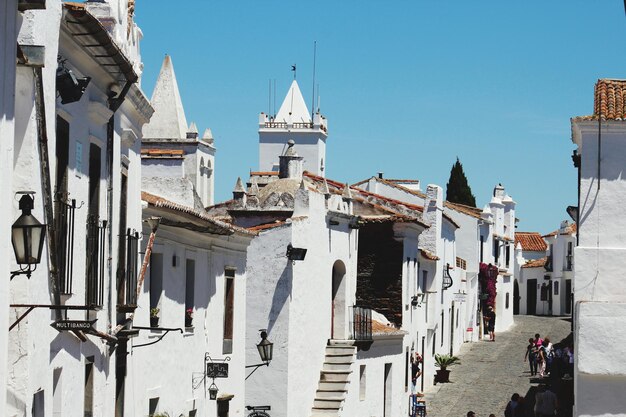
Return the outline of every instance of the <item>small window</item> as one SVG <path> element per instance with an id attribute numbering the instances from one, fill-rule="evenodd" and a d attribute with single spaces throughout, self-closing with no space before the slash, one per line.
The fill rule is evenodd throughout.
<path id="1" fill-rule="evenodd" d="M 231 268 L 225 270 L 225 282 L 224 305 L 224 318 L 223 341 L 223 354 L 228 354 L 232 353 L 234 306 L 234 300 L 235 270 Z"/>
<path id="2" fill-rule="evenodd" d="M 153 417 L 159 410 L 158 411 L 159 401 L 159 397 L 154 397 L 156 398 L 150 398 L 149 401 L 149 411 L 148 413 L 149 417 Z"/>
<path id="3" fill-rule="evenodd" d="M 422 291 L 425 293 L 427 291 L 428 285 L 428 271 L 424 270 L 423 272 L 422 270 Z"/>
<path id="4" fill-rule="evenodd" d="M 559 295 L 559 283 L 558 281 L 554 281 L 553 285 L 554 289 L 554 296 Z"/>
<path id="5" fill-rule="evenodd" d="M 359 398 L 361 401 L 365 400 L 366 396 L 366 365 L 360 365 L 359 382 Z"/>
<path id="6" fill-rule="evenodd" d="M 505 295 L 505 309 L 509 309 L 509 297 L 510 293 L 507 292 Z"/>
<path id="7" fill-rule="evenodd" d="M 159 323 L 159 317 L 161 317 L 161 300 L 163 289 L 163 254 L 153 252 L 151 255 L 150 266 L 150 285 L 149 289 L 150 299 L 150 317 L 151 327 L 158 327 Z"/>
<path id="8" fill-rule="evenodd" d="M 184 313 L 185 321 L 185 327 L 193 327 L 193 318 L 195 303 L 195 261 L 192 259 L 186 259 L 186 274 L 185 297 L 185 309 Z"/>
<path id="9" fill-rule="evenodd" d="M 85 368 L 84 391 L 84 417 L 93 417 L 94 390 L 94 356 L 86 357 Z"/>

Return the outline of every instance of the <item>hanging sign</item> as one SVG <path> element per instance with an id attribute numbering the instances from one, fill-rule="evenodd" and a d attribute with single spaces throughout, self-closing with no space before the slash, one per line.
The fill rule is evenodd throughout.
<path id="1" fill-rule="evenodd" d="M 82 320 L 61 320 L 51 323 L 51 327 L 59 331 L 88 331 L 93 330 L 93 326 L 98 319 L 90 321 Z"/>
<path id="2" fill-rule="evenodd" d="M 256 410 L 247 415 L 249 416 L 247 417 L 270 417 L 270 415 L 264 411 L 258 410 Z M 267 407 L 268 409 L 270 408 L 268 407 Z M 261 408 L 260 406 L 259 408 Z"/>
<path id="3" fill-rule="evenodd" d="M 463 293 L 454 293 L 454 301 L 460 303 L 466 302 L 466 300 L 467 294 Z"/>
<path id="4" fill-rule="evenodd" d="M 206 376 L 209 378 L 228 378 L 228 363 L 220 363 L 208 362 L 207 365 Z"/>

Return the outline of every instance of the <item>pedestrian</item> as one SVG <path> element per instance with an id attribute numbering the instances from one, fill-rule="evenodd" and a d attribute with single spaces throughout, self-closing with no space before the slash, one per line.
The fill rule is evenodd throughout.
<path id="1" fill-rule="evenodd" d="M 554 417 L 555 414 L 558 407 L 558 401 L 556 396 L 550 389 L 546 384 L 540 384 L 538 391 L 535 397 L 535 408 L 534 406 L 535 417 Z"/>
<path id="2" fill-rule="evenodd" d="M 538 332 L 535 336 L 534 342 L 537 348 L 540 348 L 542 346 L 543 340 L 541 338 L 539 333 Z"/>
<path id="3" fill-rule="evenodd" d="M 504 413 L 505 417 L 515 417 L 517 414 L 517 409 L 519 402 L 520 397 L 518 393 L 514 393 L 511 397 L 511 399 L 508 403 L 505 409 Z"/>
<path id="4" fill-rule="evenodd" d="M 412 386 L 412 393 L 419 397 L 423 397 L 422 393 L 418 392 L 417 387 L 417 380 L 422 374 L 421 370 L 420 365 L 423 361 L 423 359 L 419 352 L 415 352 L 411 359 L 411 364 Z"/>
<path id="5" fill-rule="evenodd" d="M 553 368 L 551 368 L 554 356 L 554 349 L 549 337 L 545 337 L 543 344 L 545 350 L 546 356 L 546 372 L 551 373 L 552 369 Z"/>
<path id="6" fill-rule="evenodd" d="M 489 417 L 496 417 L 495 414 L 491 413 L 493 414 L 489 414 Z"/>
<path id="7" fill-rule="evenodd" d="M 537 350 L 537 360 L 539 377 L 542 378 L 544 377 L 546 370 L 546 351 L 543 345 Z"/>
<path id="8" fill-rule="evenodd" d="M 486 321 L 487 325 L 487 329 L 489 334 L 490 340 L 491 341 L 495 342 L 495 328 L 496 314 L 493 308 L 493 306 L 489 305 L 487 310 L 488 311 L 484 313 L 483 318 Z"/>
<path id="9" fill-rule="evenodd" d="M 528 339 L 529 344 L 526 349 L 526 352 L 524 358 L 525 362 L 528 358 L 529 364 L 531 377 L 537 374 L 537 350 L 533 338 Z"/>
<path id="10" fill-rule="evenodd" d="M 476 417 L 475 413 L 472 411 L 468 411 L 466 415 L 466 417 Z"/>

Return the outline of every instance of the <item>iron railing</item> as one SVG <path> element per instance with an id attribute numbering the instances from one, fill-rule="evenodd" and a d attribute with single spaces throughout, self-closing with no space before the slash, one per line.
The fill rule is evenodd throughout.
<path id="1" fill-rule="evenodd" d="M 127 306 L 136 306 L 137 302 L 136 290 L 137 286 L 138 266 L 138 252 L 139 232 L 132 230 L 127 228 L 126 237 L 126 259 L 125 282 L 125 301 Z"/>
<path id="2" fill-rule="evenodd" d="M 356 341 L 372 341 L 372 310 L 369 308 L 355 305 L 353 307 L 352 335 L 352 339 Z"/>
<path id="3" fill-rule="evenodd" d="M 103 220 L 101 221 L 97 215 L 89 214 L 87 220 L 86 265 L 86 305 L 91 306 L 103 306 L 104 290 L 105 260 L 105 240 L 107 221 Z"/>
<path id="4" fill-rule="evenodd" d="M 57 234 L 57 245 L 58 273 L 60 284 L 60 292 L 63 294 L 72 294 L 73 267 L 74 231 L 76 203 L 75 199 L 67 201 L 61 196 L 57 196 L 55 203 L 55 226 Z"/>

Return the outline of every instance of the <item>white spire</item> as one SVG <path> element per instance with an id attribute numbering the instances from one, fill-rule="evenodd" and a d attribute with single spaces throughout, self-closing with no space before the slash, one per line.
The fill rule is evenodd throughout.
<path id="1" fill-rule="evenodd" d="M 144 126 L 143 131 L 143 137 L 149 138 L 185 139 L 188 127 L 176 79 L 172 62 L 170 56 L 166 55 L 161 68 L 151 100 L 151 104 L 155 111 L 149 123 Z"/>
<path id="2" fill-rule="evenodd" d="M 276 122 L 299 123 L 311 123 L 311 114 L 310 114 L 296 80 L 293 81 L 276 117 Z"/>

